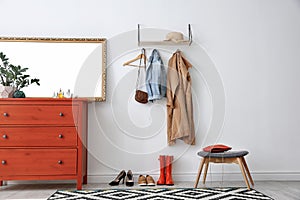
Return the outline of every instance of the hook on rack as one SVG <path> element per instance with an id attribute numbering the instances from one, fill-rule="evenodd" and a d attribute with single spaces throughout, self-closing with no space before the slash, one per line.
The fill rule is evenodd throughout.
<path id="1" fill-rule="evenodd" d="M 189 47 L 191 45 L 192 41 L 192 35 L 191 26 L 192 25 L 188 24 L 188 29 L 189 43 Z"/>

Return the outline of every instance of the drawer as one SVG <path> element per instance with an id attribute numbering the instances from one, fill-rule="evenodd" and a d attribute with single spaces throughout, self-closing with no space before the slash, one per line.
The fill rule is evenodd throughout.
<path id="1" fill-rule="evenodd" d="M 77 131 L 76 127 L 32 127 L 0 127 L 0 147 L 55 147 L 55 146 L 59 147 L 64 146 L 73 146 L 73 147 L 77 146 Z"/>
<path id="2" fill-rule="evenodd" d="M 30 175 L 76 175 L 77 157 L 77 149 L 0 149 L 0 176 L 25 175 L 23 176 Z"/>
<path id="3" fill-rule="evenodd" d="M 52 124 L 59 125 L 77 125 L 78 117 L 78 106 L 69 106 L 57 105 L 53 106 L 49 105 L 36 105 L 38 106 L 30 105 L 0 105 L 0 124 L 4 125 L 19 124 L 24 124 L 29 125 L 33 124 L 37 125 L 39 124 L 43 125 L 47 124 L 52 125 Z"/>

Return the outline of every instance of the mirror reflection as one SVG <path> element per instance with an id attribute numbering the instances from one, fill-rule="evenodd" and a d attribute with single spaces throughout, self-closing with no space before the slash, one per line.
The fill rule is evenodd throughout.
<path id="1" fill-rule="evenodd" d="M 106 39 L 101 38 L 93 39 L 86 39 L 74 38 L 70 39 L 62 38 L 58 39 L 48 38 L 0 38 L 0 52 L 2 52 L 8 57 L 10 62 L 20 66 L 29 68 L 27 72 L 32 76 L 30 77 L 40 79 L 40 86 L 32 86 L 23 89 L 27 97 L 54 97 L 59 90 L 66 92 L 69 90 L 73 95 L 73 97 L 88 98 L 95 101 L 105 101 L 105 85 L 106 77 L 105 72 L 106 56 Z"/>

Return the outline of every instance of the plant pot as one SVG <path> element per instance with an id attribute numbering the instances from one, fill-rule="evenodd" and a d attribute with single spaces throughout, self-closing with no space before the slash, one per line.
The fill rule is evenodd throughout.
<path id="1" fill-rule="evenodd" d="M 25 98 L 26 97 L 24 92 L 19 90 L 16 90 L 13 94 L 13 98 Z"/>
<path id="2" fill-rule="evenodd" d="M 15 93 L 15 88 L 11 86 L 6 86 L 0 85 L 0 98 L 12 98 L 13 96 L 14 91 Z"/>

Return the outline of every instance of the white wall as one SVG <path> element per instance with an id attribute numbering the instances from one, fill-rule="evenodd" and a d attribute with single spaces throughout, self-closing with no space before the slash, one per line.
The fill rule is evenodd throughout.
<path id="1" fill-rule="evenodd" d="M 1 36 L 70 37 L 104 37 L 108 39 L 108 58 L 113 60 L 108 60 L 107 102 L 90 104 L 89 141 L 89 177 L 92 182 L 109 181 L 120 169 L 132 169 L 135 174 L 144 173 L 158 175 L 158 163 L 157 158 L 159 154 L 175 154 L 174 172 L 176 180 L 194 180 L 198 165 L 197 150 L 212 142 L 220 142 L 228 144 L 237 149 L 246 149 L 250 151 L 247 161 L 255 179 L 300 180 L 300 161 L 298 144 L 300 140 L 299 114 L 300 110 L 299 76 L 300 72 L 300 0 L 294 0 L 192 0 L 188 1 L 178 0 L 129 0 L 125 1 L 119 0 L 104 1 L 90 0 L 70 0 L 66 1 L 56 0 L 41 1 L 37 0 L 0 0 Z M 203 59 L 196 63 L 191 71 L 193 80 L 197 125 L 197 146 L 190 147 L 180 142 L 171 147 L 166 146 L 165 119 L 165 110 L 164 101 L 144 106 L 135 104 L 132 98 L 137 69 L 121 67 L 123 62 L 135 56 L 138 48 L 136 44 L 117 39 L 129 34 L 132 38 L 138 22 L 144 26 L 159 29 L 177 30 L 186 33 L 186 24 L 192 23 L 194 43 L 199 50 L 199 57 Z M 223 101 L 226 111 L 224 129 L 210 134 L 214 127 L 210 127 L 212 118 L 224 116 L 214 116 L 214 104 L 210 94 L 214 86 L 207 84 L 214 82 L 225 90 L 226 101 Z M 241 179 L 237 166 L 226 166 L 225 171 L 234 173 L 227 174 L 229 179 Z M 174 49 L 165 46 L 162 51 L 165 62 Z M 202 76 L 210 69 L 220 73 L 215 78 Z M 192 61 L 196 61 L 193 49 L 184 48 L 187 55 Z M 124 48 L 125 52 L 117 58 L 110 56 L 119 52 L 117 48 Z M 211 169 L 217 174 L 222 172 L 220 167 L 215 166 Z M 110 41 L 114 42 L 118 41 L 119 45 L 110 45 Z M 224 85 L 219 85 L 221 79 Z"/>

